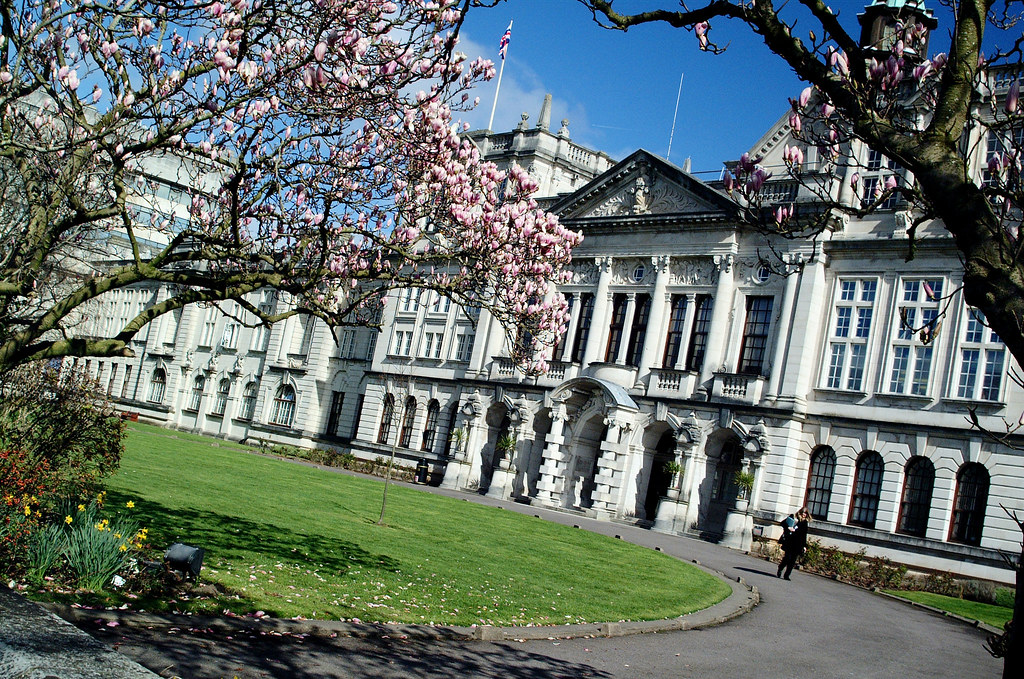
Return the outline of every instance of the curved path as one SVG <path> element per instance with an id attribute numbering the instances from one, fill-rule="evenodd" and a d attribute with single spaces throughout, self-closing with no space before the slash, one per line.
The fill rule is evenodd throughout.
<path id="1" fill-rule="evenodd" d="M 351 638 L 321 639 L 249 633 L 229 634 L 209 631 L 81 627 L 162 676 L 249 678 L 437 678 L 460 677 L 512 679 L 599 677 L 629 679 L 762 677 L 783 679 L 956 677 L 963 679 L 999 677 L 1002 663 L 983 650 L 985 633 L 964 623 L 828 579 L 797 572 L 789 582 L 775 578 L 775 565 L 697 539 L 659 534 L 648 530 L 459 493 L 429 490 L 501 507 L 625 539 L 685 559 L 698 561 L 733 578 L 738 577 L 761 590 L 761 604 L 751 612 L 715 628 L 609 638 L 498 642 L 388 638 Z M 636 587 L 644 587 L 642 574 L 637 574 Z"/>

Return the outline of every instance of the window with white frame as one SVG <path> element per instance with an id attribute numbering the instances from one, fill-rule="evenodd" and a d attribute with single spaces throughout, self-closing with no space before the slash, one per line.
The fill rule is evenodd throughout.
<path id="1" fill-rule="evenodd" d="M 236 349 L 241 329 L 241 325 L 236 320 L 229 320 L 225 325 L 221 343 L 223 348 L 230 349 Z"/>
<path id="2" fill-rule="evenodd" d="M 375 352 L 378 339 L 379 331 L 374 330 L 369 333 L 366 346 L 365 360 L 372 360 Z"/>
<path id="3" fill-rule="evenodd" d="M 341 332 L 339 340 L 339 357 L 344 358 L 353 358 L 355 351 L 355 339 L 356 333 L 354 329 L 346 329 Z"/>
<path id="4" fill-rule="evenodd" d="M 391 355 L 400 356 L 410 356 L 413 337 L 413 330 L 396 330 L 394 334 L 394 339 L 391 350 Z"/>
<path id="5" fill-rule="evenodd" d="M 862 191 L 862 205 L 869 205 L 879 198 L 886 188 L 887 182 L 891 179 L 895 180 L 898 186 L 902 181 L 902 169 L 897 162 L 887 158 L 882 154 L 872 149 L 868 153 L 867 166 L 861 171 Z M 900 197 L 899 193 L 893 193 L 886 198 L 877 209 L 890 210 L 895 208 Z"/>
<path id="6" fill-rule="evenodd" d="M 250 350 L 260 352 L 266 352 L 269 343 L 271 331 L 271 326 L 263 324 L 257 316 L 253 322 L 256 324 L 253 330 L 250 347 Z M 261 314 L 268 315 L 273 314 L 273 304 L 268 301 L 263 301 L 257 307 Z"/>
<path id="7" fill-rule="evenodd" d="M 889 393 L 926 396 L 929 388 L 934 352 L 934 341 L 941 324 L 940 316 L 943 279 L 903 279 L 898 294 L 898 313 L 894 321 L 888 387 Z"/>
<path id="8" fill-rule="evenodd" d="M 419 302 L 420 290 L 412 288 L 405 288 L 399 292 L 399 304 L 398 308 L 401 313 L 417 313 Z"/>
<path id="9" fill-rule="evenodd" d="M 204 347 L 213 347 L 216 336 L 216 327 L 217 323 L 216 310 L 212 309 L 208 309 L 206 313 L 202 334 L 199 344 Z"/>
<path id="10" fill-rule="evenodd" d="M 224 378 L 219 381 L 212 414 L 220 416 L 224 415 L 230 390 L 230 379 Z"/>
<path id="11" fill-rule="evenodd" d="M 197 375 L 193 381 L 190 400 L 188 410 L 195 411 L 199 411 L 202 402 L 203 394 L 205 387 L 205 376 L 201 375 Z"/>
<path id="12" fill-rule="evenodd" d="M 863 390 L 869 337 L 873 319 L 874 305 L 877 294 L 877 279 L 840 279 L 837 283 L 833 310 L 825 384 L 826 388 L 859 391 Z"/>
<path id="13" fill-rule="evenodd" d="M 430 313 L 435 314 L 447 314 L 450 309 L 451 303 L 451 299 L 437 292 L 433 293 L 433 302 L 430 308 Z"/>
<path id="14" fill-rule="evenodd" d="M 165 394 L 166 386 L 166 372 L 161 368 L 155 368 L 151 377 L 149 395 L 147 400 L 152 403 L 162 403 Z"/>
<path id="15" fill-rule="evenodd" d="M 420 349 L 420 353 L 422 357 L 427 358 L 437 359 L 441 358 L 444 337 L 443 332 L 437 331 L 427 331 L 424 334 Z"/>
<path id="16" fill-rule="evenodd" d="M 254 381 L 250 381 L 246 385 L 243 391 L 238 418 L 242 420 L 252 420 L 254 416 L 258 392 L 258 383 Z"/>
<path id="17" fill-rule="evenodd" d="M 289 385 L 281 385 L 275 394 L 274 401 L 274 405 L 270 423 L 285 427 L 291 427 L 294 420 L 296 403 L 296 393 L 293 387 Z"/>
<path id="18" fill-rule="evenodd" d="M 456 331 L 454 360 L 462 362 L 469 361 L 471 356 L 473 341 L 475 334 L 471 327 L 464 327 Z"/>
<path id="19" fill-rule="evenodd" d="M 968 308 L 964 311 L 966 319 L 960 339 L 959 364 L 955 393 L 955 397 L 973 400 L 994 401 L 1000 400 L 1006 361 L 1006 347 L 995 332 L 987 326 L 983 313 L 978 309 Z"/>
<path id="20" fill-rule="evenodd" d="M 309 353 L 312 342 L 315 326 L 315 318 L 307 315 L 300 315 L 298 325 L 293 335 L 292 353 L 298 355 L 305 356 Z"/>
<path id="21" fill-rule="evenodd" d="M 989 186 L 1000 183 L 1001 178 L 1005 179 L 1008 174 L 1004 166 L 1013 160 L 1013 154 L 1019 155 L 1020 151 L 1024 148 L 1024 127 L 1016 125 L 1013 129 L 1000 131 L 989 130 L 986 135 L 985 169 L 982 174 L 982 185 Z M 998 166 L 993 163 L 994 159 L 998 160 Z"/>

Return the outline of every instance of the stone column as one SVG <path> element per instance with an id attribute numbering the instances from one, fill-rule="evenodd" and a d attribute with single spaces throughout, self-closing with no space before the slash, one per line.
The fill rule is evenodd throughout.
<path id="1" fill-rule="evenodd" d="M 712 373 L 721 368 L 728 342 L 729 320 L 733 304 L 733 295 L 735 288 L 735 284 L 732 266 L 733 262 L 733 254 L 728 254 L 720 257 L 718 261 L 718 277 L 713 305 L 713 309 L 704 361 L 700 374 L 700 384 L 705 383 L 712 377 Z"/>
<path id="2" fill-rule="evenodd" d="M 561 355 L 553 358 L 567 363 L 571 361 L 574 339 L 578 327 L 581 310 L 583 303 L 581 291 L 574 294 L 572 309 L 571 308 L 570 317 L 562 347 Z"/>
<path id="3" fill-rule="evenodd" d="M 595 294 L 595 303 L 587 345 L 584 351 L 582 364 L 585 366 L 597 362 L 601 349 L 607 341 L 608 333 L 608 311 L 610 304 L 610 295 L 609 288 L 611 277 L 612 257 L 599 257 L 594 260 L 599 270 L 598 284 Z"/>
<path id="4" fill-rule="evenodd" d="M 666 337 L 666 316 L 665 311 L 670 302 L 670 296 L 666 293 L 669 276 L 670 257 L 664 256 L 651 258 L 656 270 L 656 276 L 654 289 L 651 299 L 651 311 L 638 368 L 637 377 L 638 381 L 648 374 L 652 366 L 664 352 L 664 345 Z"/>
<path id="5" fill-rule="evenodd" d="M 460 489 L 466 487 L 469 480 L 470 464 L 468 458 L 469 433 L 476 414 L 473 402 L 467 402 L 460 409 L 456 428 L 461 429 L 463 433 L 462 440 L 458 442 L 446 467 L 441 485 L 442 488 L 451 489 Z"/>
<path id="6" fill-rule="evenodd" d="M 776 341 L 772 358 L 771 369 L 766 396 L 772 399 L 777 395 L 782 373 L 785 366 L 785 358 L 790 336 L 790 326 L 792 321 L 794 300 L 798 281 L 803 274 L 794 272 L 787 277 L 784 292 L 778 328 L 775 332 Z"/>
<path id="7" fill-rule="evenodd" d="M 562 490 L 561 486 L 564 482 L 565 464 L 567 457 L 563 449 L 564 442 L 564 428 L 568 417 L 564 403 L 556 402 L 551 411 L 552 424 L 551 429 L 545 437 L 545 446 L 542 452 L 542 461 L 539 471 L 536 498 L 539 505 L 552 507 L 558 506 L 559 494 Z"/>

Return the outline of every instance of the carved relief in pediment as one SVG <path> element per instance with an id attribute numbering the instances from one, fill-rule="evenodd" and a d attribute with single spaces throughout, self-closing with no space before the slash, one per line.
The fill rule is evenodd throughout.
<path id="1" fill-rule="evenodd" d="M 590 212 L 590 216 L 599 217 L 656 214 L 670 214 L 697 211 L 700 207 L 696 199 L 678 187 L 659 177 L 651 178 L 641 174 L 614 194 L 602 202 Z"/>
<path id="2" fill-rule="evenodd" d="M 616 284 L 645 285 L 653 284 L 656 274 L 656 270 L 649 258 L 625 258 L 613 260 L 611 283 Z"/>
<path id="3" fill-rule="evenodd" d="M 576 285 L 596 285 L 598 278 L 598 270 L 597 266 L 594 262 L 584 261 L 572 263 L 568 269 L 571 275 L 569 284 Z"/>
<path id="4" fill-rule="evenodd" d="M 673 258 L 670 267 L 670 276 L 669 283 L 673 285 L 710 285 L 714 283 L 715 266 L 713 261 L 709 258 Z"/>

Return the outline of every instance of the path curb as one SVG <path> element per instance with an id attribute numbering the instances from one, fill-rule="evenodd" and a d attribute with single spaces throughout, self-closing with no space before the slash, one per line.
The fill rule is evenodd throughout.
<path id="1" fill-rule="evenodd" d="M 362 638 L 397 638 L 435 641 L 456 640 L 500 641 L 505 640 L 536 640 L 623 636 L 671 631 L 699 630 L 723 624 L 750 611 L 760 603 L 760 594 L 757 588 L 746 584 L 740 579 L 729 579 L 722 573 L 706 567 L 695 561 L 692 565 L 725 581 L 732 589 L 732 593 L 722 601 L 708 608 L 675 618 L 650 621 L 626 621 L 571 625 L 511 627 L 482 625 L 470 627 L 327 621 L 302 619 L 256 618 L 245 616 L 214 616 L 152 613 L 123 610 L 95 609 L 48 603 L 42 605 L 65 620 L 84 627 L 90 624 L 164 629 L 211 630 L 229 634 L 244 632 L 292 636 L 303 635 L 325 638 L 343 637 Z"/>

